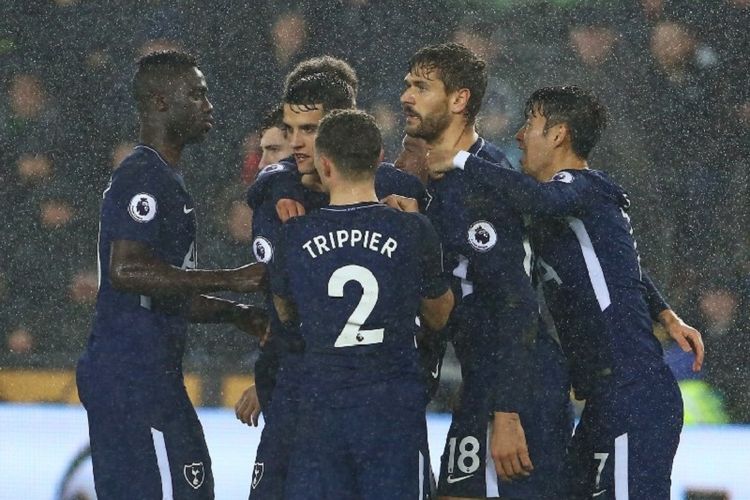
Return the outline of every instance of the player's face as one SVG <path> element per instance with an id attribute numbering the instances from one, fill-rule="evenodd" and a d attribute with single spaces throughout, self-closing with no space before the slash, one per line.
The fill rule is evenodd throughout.
<path id="1" fill-rule="evenodd" d="M 405 129 L 406 134 L 413 137 L 421 138 L 429 142 L 435 142 L 450 124 L 451 116 L 449 108 L 449 98 L 443 82 L 437 76 L 435 71 L 421 71 L 417 68 L 404 77 L 405 88 L 400 99 L 406 120 Z"/>
<path id="2" fill-rule="evenodd" d="M 205 78 L 202 72 L 196 68 L 192 68 L 176 82 L 173 93 L 168 96 L 170 117 L 169 122 L 170 131 L 178 137 L 185 144 L 197 142 L 203 139 L 213 126 L 213 107 L 207 96 L 208 89 Z"/>
<path id="3" fill-rule="evenodd" d="M 270 164 L 276 163 L 292 154 L 292 150 L 289 144 L 286 132 L 280 128 L 276 127 L 271 127 L 264 132 L 261 138 L 260 143 L 262 154 L 259 164 L 259 168 L 261 169 Z"/>
<path id="4" fill-rule="evenodd" d="M 542 178 L 542 174 L 547 166 L 552 160 L 551 156 L 554 145 L 552 134 L 545 130 L 547 120 L 541 113 L 534 111 L 527 116 L 526 121 L 516 134 L 516 139 L 522 152 L 521 161 L 522 168 L 525 173 L 539 180 L 547 180 Z"/>
<path id="5" fill-rule="evenodd" d="M 305 174 L 311 174 L 316 172 L 314 164 L 315 144 L 315 137 L 317 133 L 318 125 L 323 116 L 323 110 L 322 105 L 318 105 L 313 108 L 284 104 L 283 111 L 283 122 L 287 130 L 287 136 L 300 173 Z"/>

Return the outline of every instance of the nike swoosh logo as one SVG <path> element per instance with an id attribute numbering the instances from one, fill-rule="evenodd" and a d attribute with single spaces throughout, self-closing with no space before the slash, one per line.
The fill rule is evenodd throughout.
<path id="1" fill-rule="evenodd" d="M 190 208 L 189 208 L 185 205 L 183 208 L 184 213 L 187 214 L 191 213 L 194 209 L 194 207 Z"/>
<path id="2" fill-rule="evenodd" d="M 607 491 L 606 489 L 592 494 L 592 498 L 595 497 L 596 497 L 606 492 Z"/>
<path id="3" fill-rule="evenodd" d="M 466 476 L 455 478 L 449 475 L 447 478 L 447 483 L 451 484 L 465 480 L 469 478 L 473 477 L 474 473 Z"/>
<path id="4" fill-rule="evenodd" d="M 437 363 L 434 371 L 431 371 L 431 373 L 432 377 L 436 379 L 439 377 L 440 367 L 440 363 L 438 360 L 438 363 Z"/>

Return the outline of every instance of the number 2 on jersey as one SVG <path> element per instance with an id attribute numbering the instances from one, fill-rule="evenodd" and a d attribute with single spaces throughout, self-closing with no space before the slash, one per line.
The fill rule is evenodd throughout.
<path id="1" fill-rule="evenodd" d="M 384 334 L 384 328 L 364 330 L 360 329 L 374 309 L 378 299 L 379 293 L 378 281 L 369 269 L 356 265 L 348 265 L 337 269 L 331 276 L 328 283 L 328 296 L 341 299 L 344 295 L 344 286 L 351 281 L 356 281 L 362 288 L 362 295 L 358 304 L 349 317 L 346 324 L 334 343 L 334 347 L 344 347 L 382 343 Z"/>

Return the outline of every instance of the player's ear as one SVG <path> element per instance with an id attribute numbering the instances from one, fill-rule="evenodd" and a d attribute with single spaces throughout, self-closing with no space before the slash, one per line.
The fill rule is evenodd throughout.
<path id="1" fill-rule="evenodd" d="M 571 131 L 569 127 L 566 123 L 561 123 L 554 126 L 552 131 L 553 133 L 553 142 L 554 146 L 559 146 L 566 142 L 570 142 L 572 138 L 571 137 Z"/>
<path id="2" fill-rule="evenodd" d="M 161 112 L 164 112 L 168 110 L 168 106 L 167 102 L 166 97 L 163 93 L 159 92 L 154 92 L 148 97 L 151 101 L 154 110 Z"/>
<path id="3" fill-rule="evenodd" d="M 320 170 L 319 173 L 321 177 L 327 178 L 331 178 L 332 168 L 332 164 L 329 158 L 322 154 L 319 157 Z"/>
<path id="4" fill-rule="evenodd" d="M 471 95 L 471 91 L 466 88 L 462 88 L 452 93 L 451 104 L 451 110 L 453 113 L 460 114 L 464 113 L 468 105 L 469 100 Z"/>
<path id="5" fill-rule="evenodd" d="M 383 163 L 384 159 L 385 152 L 383 148 L 381 148 L 379 156 L 378 163 Z"/>

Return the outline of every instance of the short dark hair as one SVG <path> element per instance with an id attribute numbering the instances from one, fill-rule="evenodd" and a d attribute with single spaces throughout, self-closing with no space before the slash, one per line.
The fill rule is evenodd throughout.
<path id="1" fill-rule="evenodd" d="M 156 90 L 162 89 L 164 85 L 168 84 L 170 79 L 174 79 L 192 68 L 198 68 L 198 61 L 194 56 L 182 51 L 168 50 L 151 52 L 141 57 L 137 62 L 137 68 L 133 79 L 132 88 L 134 97 L 139 110 L 143 110 L 148 98 Z"/>
<path id="2" fill-rule="evenodd" d="M 284 129 L 283 120 L 283 105 L 277 105 L 266 113 L 262 119 L 260 127 L 260 134 L 261 136 L 268 130 L 272 128 L 277 128 Z"/>
<path id="3" fill-rule="evenodd" d="M 302 78 L 318 73 L 330 73 L 350 85 L 353 91 L 355 99 L 358 91 L 358 78 L 354 69 L 344 60 L 327 55 L 307 59 L 301 62 L 286 76 L 284 88 L 286 90 L 289 86 Z"/>
<path id="4" fill-rule="evenodd" d="M 580 87 L 572 86 L 563 86 L 544 87 L 534 92 L 526 102 L 525 111 L 526 117 L 536 112 L 546 118 L 545 130 L 552 126 L 564 123 L 570 128 L 572 148 L 575 154 L 584 159 L 588 158 L 591 151 L 598 142 L 607 125 L 607 109 L 591 92 Z"/>
<path id="5" fill-rule="evenodd" d="M 345 177 L 352 179 L 361 179 L 368 176 L 373 176 L 379 164 L 379 160 L 382 147 L 382 135 L 374 117 L 362 111 L 353 109 L 339 110 L 331 112 L 320 121 L 315 142 L 317 154 L 329 157 Z"/>
<path id="6" fill-rule="evenodd" d="M 316 73 L 297 80 L 286 89 L 283 98 L 283 104 L 295 105 L 304 108 L 312 109 L 317 105 L 322 104 L 324 114 L 336 109 L 350 109 L 354 107 L 354 93 L 352 88 L 349 84 L 332 74 L 328 73 Z"/>
<path id="7" fill-rule="evenodd" d="M 470 91 L 470 96 L 465 113 L 470 123 L 474 122 L 479 111 L 486 90 L 488 77 L 487 73 L 486 62 L 462 44 L 451 42 L 424 47 L 417 51 L 409 60 L 409 72 L 429 72 L 436 71 L 444 84 L 447 92 L 451 92 L 465 88 Z"/>

